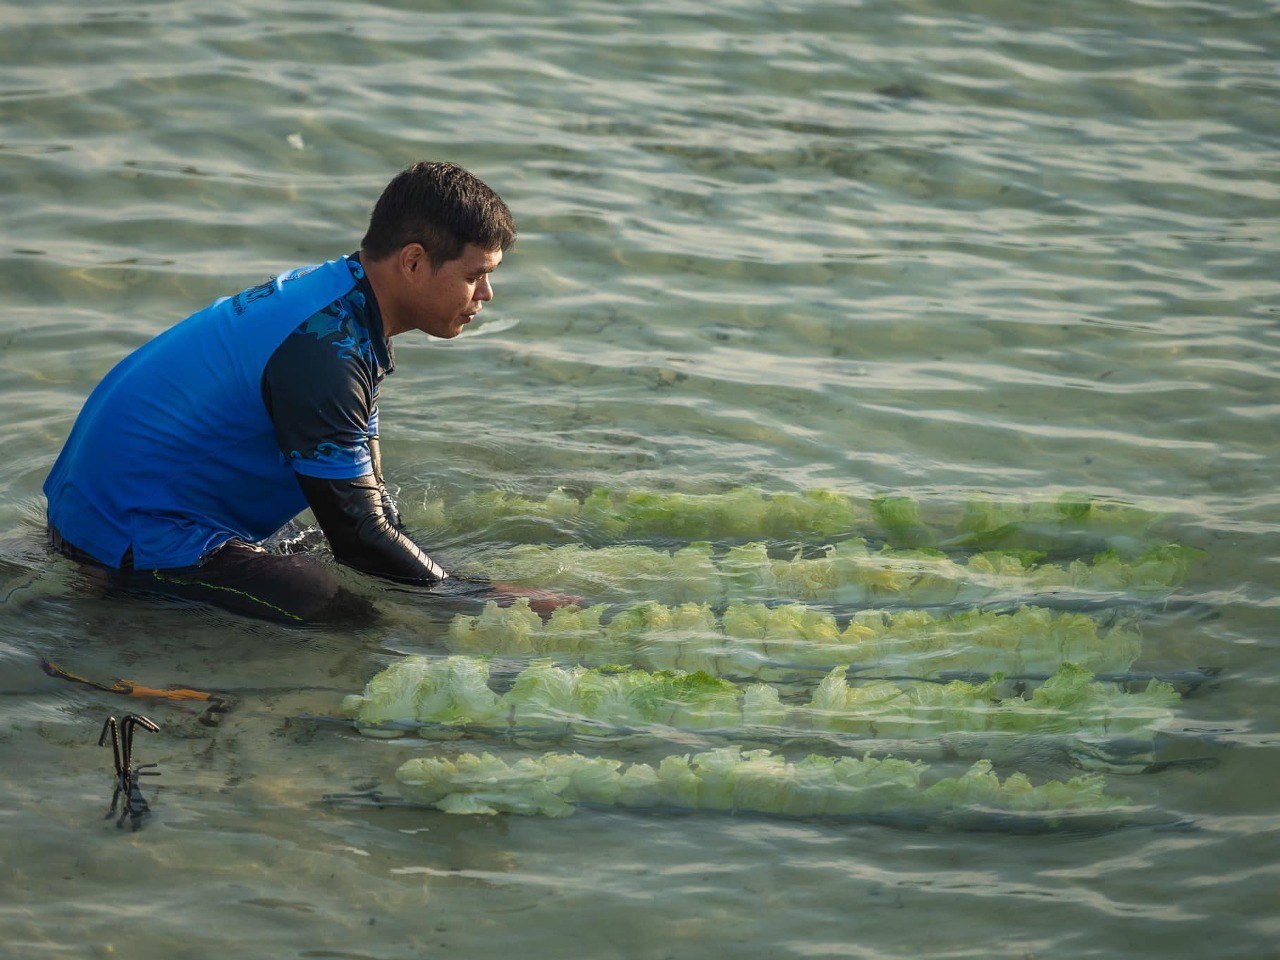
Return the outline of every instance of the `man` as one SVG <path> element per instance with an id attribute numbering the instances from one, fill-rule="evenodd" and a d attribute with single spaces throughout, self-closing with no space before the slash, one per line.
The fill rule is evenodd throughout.
<path id="1" fill-rule="evenodd" d="M 441 338 L 455 338 L 493 296 L 490 278 L 516 237 L 514 220 L 500 196 L 456 164 L 419 163 L 394 177 L 377 202 L 359 253 L 292 271 L 200 310 L 122 360 L 91 393 L 45 485 L 51 543 L 112 588 L 202 600 L 247 615 L 289 622 L 331 622 L 366 617 L 369 604 L 340 587 L 317 556 L 272 554 L 256 545 L 309 505 L 339 562 L 369 575 L 407 584 L 448 587 L 458 583 L 406 535 L 382 478 L 377 402 L 380 382 L 395 369 L 389 338 L 416 329 Z M 521 591 L 472 585 L 469 592 L 511 597 Z M 544 610 L 564 599 L 533 594 Z"/>

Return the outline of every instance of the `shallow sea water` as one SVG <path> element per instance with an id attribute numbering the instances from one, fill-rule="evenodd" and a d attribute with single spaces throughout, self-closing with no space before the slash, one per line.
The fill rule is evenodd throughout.
<path id="1" fill-rule="evenodd" d="M 7 796 L 0 817 L 0 955 L 16 957 L 678 957 L 1260 957 L 1280 954 L 1280 735 L 1276 616 L 1280 379 L 1279 5 L 1274 2 L 938 2 L 498 3 L 463 13 L 446 3 L 301 3 L 0 3 L 0 397 L 0 762 Z M 1108 780 L 1108 788 L 1184 821 L 1181 828 L 1028 836 L 741 816 L 585 810 L 566 820 L 456 817 L 425 810 L 325 806 L 324 794 L 394 786 L 393 769 L 429 743 L 368 740 L 323 719 L 396 655 L 439 652 L 447 615 L 416 595 L 359 585 L 394 615 L 361 632 L 295 631 L 198 610 L 106 599 L 43 548 L 41 484 L 89 390 L 121 356 L 196 308 L 281 270 L 354 250 L 377 192 L 395 171 L 419 158 L 452 158 L 478 173 L 506 197 L 522 229 L 482 320 L 451 344 L 402 337 L 381 404 L 387 471 L 412 525 L 431 500 L 494 487 L 540 496 L 559 486 L 689 490 L 830 488 L 860 497 L 895 491 L 946 503 L 977 489 L 1012 499 L 1082 489 L 1160 510 L 1173 537 L 1207 552 L 1179 596 L 1196 604 L 1144 612 L 1144 667 L 1221 667 L 1219 677 L 1185 700 L 1162 755 L 1202 761 Z M 142 707 L 163 729 L 137 739 L 140 760 L 159 762 L 151 824 L 134 834 L 101 819 L 110 791 L 108 756 L 95 742 L 104 716 Z M 214 728 L 174 704 L 135 704 L 43 676 L 42 656 L 87 676 L 232 689 L 241 702 Z M 447 567 L 501 546 L 458 536 L 436 544 Z"/>

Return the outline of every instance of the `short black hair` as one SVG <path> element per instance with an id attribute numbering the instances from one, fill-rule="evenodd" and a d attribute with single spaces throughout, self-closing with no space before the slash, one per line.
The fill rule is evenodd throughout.
<path id="1" fill-rule="evenodd" d="M 368 229 L 361 243 L 361 251 L 369 260 L 380 260 L 415 242 L 424 247 L 434 268 L 460 257 L 468 243 L 489 250 L 507 250 L 516 240 L 516 228 L 511 212 L 501 197 L 477 177 L 458 165 L 446 162 L 424 161 L 415 164 L 394 177 L 384 190 L 374 207 Z"/>

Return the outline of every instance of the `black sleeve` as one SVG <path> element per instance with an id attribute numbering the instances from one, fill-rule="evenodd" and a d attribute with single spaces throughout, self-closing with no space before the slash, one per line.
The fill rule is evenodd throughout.
<path id="1" fill-rule="evenodd" d="M 486 602 L 496 596 L 488 580 L 480 577 L 463 578 L 449 575 L 399 529 L 391 524 L 382 506 L 385 489 L 372 475 L 352 480 L 327 480 L 298 475 L 299 483 L 338 561 L 360 572 L 401 583 L 430 587 L 441 600 L 457 605 L 459 610 L 468 610 L 472 604 Z"/>
<path id="2" fill-rule="evenodd" d="M 297 474 L 329 479 L 349 478 L 369 474 L 372 465 L 368 439 L 377 434 L 377 376 L 369 342 L 344 302 L 339 299 L 303 322 L 275 349 L 264 368 L 261 383 L 262 399 L 274 427 L 279 448 Z"/>
<path id="3" fill-rule="evenodd" d="M 450 576 L 396 526 L 388 516 L 383 505 L 384 489 L 372 475 L 350 479 L 324 479 L 298 474 L 297 478 L 305 496 L 339 562 L 363 573 L 398 582 L 432 586 Z"/>

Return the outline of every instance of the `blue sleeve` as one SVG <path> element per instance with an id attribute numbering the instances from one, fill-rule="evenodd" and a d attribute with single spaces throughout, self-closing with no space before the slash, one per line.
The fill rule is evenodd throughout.
<path id="1" fill-rule="evenodd" d="M 298 474 L 323 479 L 352 479 L 373 473 L 368 439 L 377 435 L 377 383 L 368 336 L 342 300 L 336 301 L 299 325 L 278 347 L 265 366 L 262 379 L 262 397 L 274 426 L 280 450 Z"/>

